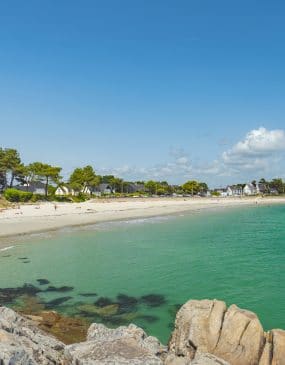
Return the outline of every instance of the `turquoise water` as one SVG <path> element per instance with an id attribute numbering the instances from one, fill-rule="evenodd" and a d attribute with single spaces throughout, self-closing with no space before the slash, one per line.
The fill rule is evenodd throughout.
<path id="1" fill-rule="evenodd" d="M 84 303 L 92 304 L 101 297 L 107 297 L 114 303 L 118 302 L 117 295 L 121 293 L 131 296 L 129 310 L 110 316 L 93 317 L 89 313 L 89 319 L 103 322 L 111 326 L 133 322 L 145 328 L 149 334 L 157 336 L 165 343 L 168 339 L 175 312 L 179 305 L 190 299 L 215 298 L 221 299 L 230 304 L 234 303 L 257 313 L 265 329 L 274 327 L 285 328 L 285 205 L 275 205 L 221 210 L 169 217 L 103 224 L 78 230 L 68 230 L 54 234 L 33 236 L 23 243 L 14 244 L 7 240 L 7 245 L 15 245 L 11 249 L 0 252 L 0 289 L 20 287 L 25 283 L 29 283 L 43 290 L 35 295 L 46 302 L 56 298 L 67 297 L 61 305 L 55 305 L 54 309 L 77 316 L 87 314 L 79 310 Z M 41 285 L 36 281 L 41 278 L 47 279 L 53 287 L 72 286 L 68 292 L 44 291 L 49 285 Z M 141 296 L 156 294 L 144 301 Z M 89 292 L 90 296 L 82 295 Z M 97 293 L 92 297 L 90 293 Z"/>

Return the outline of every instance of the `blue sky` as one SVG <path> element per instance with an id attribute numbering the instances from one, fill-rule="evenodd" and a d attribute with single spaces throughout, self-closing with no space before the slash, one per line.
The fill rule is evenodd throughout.
<path id="1" fill-rule="evenodd" d="M 0 146 L 15 147 L 20 151 L 25 162 L 40 160 L 63 166 L 65 176 L 75 167 L 91 163 L 99 173 L 116 173 L 127 179 L 165 179 L 177 183 L 194 178 L 206 180 L 211 186 L 263 177 L 285 176 L 285 102 L 285 5 L 284 1 L 226 1 L 110 0 L 99 1 L 45 0 L 3 0 L 0 5 Z"/>

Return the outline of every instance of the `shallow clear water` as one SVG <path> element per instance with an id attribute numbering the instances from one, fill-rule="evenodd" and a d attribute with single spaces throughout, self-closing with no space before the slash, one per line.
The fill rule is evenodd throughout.
<path id="1" fill-rule="evenodd" d="M 47 286 L 38 284 L 37 279 L 44 278 L 50 281 L 50 285 L 75 287 L 67 293 L 51 292 L 41 292 L 37 294 L 41 299 L 46 301 L 65 296 L 72 297 L 53 309 L 75 315 L 80 315 L 79 307 L 84 303 L 93 303 L 100 297 L 107 297 L 116 302 L 116 297 L 120 292 L 137 298 L 138 303 L 122 316 L 106 317 L 99 319 L 110 325 L 133 322 L 145 328 L 149 334 L 157 336 L 165 343 L 168 339 L 177 305 L 183 303 L 189 299 L 216 298 L 224 300 L 229 304 L 234 303 L 257 313 L 265 329 L 274 327 L 285 328 L 285 205 L 228 209 L 169 217 L 103 224 L 78 230 L 67 230 L 56 234 L 36 235 L 6 251 L 0 251 L 0 288 L 21 286 L 25 283 L 30 283 L 44 290 Z M 166 301 L 145 303 L 139 298 L 149 294 L 161 294 Z M 98 293 L 96 297 L 84 297 L 80 293 Z M 7 246 L 12 245 L 7 239 Z"/>

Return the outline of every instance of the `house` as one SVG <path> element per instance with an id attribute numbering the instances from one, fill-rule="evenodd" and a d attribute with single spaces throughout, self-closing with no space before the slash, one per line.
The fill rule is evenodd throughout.
<path id="1" fill-rule="evenodd" d="M 18 185 L 14 187 L 15 189 L 26 192 L 30 192 L 34 194 L 45 195 L 45 190 L 46 186 L 43 182 L 39 181 L 35 181 L 35 182 L 26 183 L 22 185 Z"/>
<path id="2" fill-rule="evenodd" d="M 223 188 L 216 188 L 218 189 L 214 189 L 214 192 L 219 194 L 221 197 L 226 197 L 227 195 L 227 189 Z"/>
<path id="3" fill-rule="evenodd" d="M 129 183 L 126 188 L 128 194 L 129 193 L 143 192 L 145 191 L 145 187 L 144 184 L 140 183 Z"/>
<path id="4" fill-rule="evenodd" d="M 251 183 L 249 183 L 245 185 L 243 189 L 243 194 L 246 195 L 256 195 L 258 192 L 257 188 Z"/>
<path id="5" fill-rule="evenodd" d="M 65 185 L 60 185 L 62 186 L 58 186 L 55 192 L 55 195 L 58 196 L 66 196 L 70 195 L 74 196 L 75 195 L 75 191 L 67 186 Z"/>
<path id="6" fill-rule="evenodd" d="M 99 184 L 98 188 L 100 193 L 103 194 L 110 194 L 115 193 L 115 189 L 110 185 L 106 183 L 103 183 Z"/>
<path id="7" fill-rule="evenodd" d="M 83 188 L 81 192 L 85 194 L 92 195 L 100 196 L 101 195 L 108 195 L 114 193 L 115 193 L 115 189 L 112 188 L 112 186 L 106 183 L 102 183 L 95 187 L 91 187 L 85 186 L 87 187 Z"/>
<path id="8" fill-rule="evenodd" d="M 270 194 L 274 195 L 278 195 L 279 193 L 277 189 L 275 188 L 270 188 Z"/>
<path id="9" fill-rule="evenodd" d="M 227 186 L 227 196 L 241 196 L 243 194 L 243 190 L 241 186 L 235 185 L 230 185 L 232 186 Z"/>
<path id="10" fill-rule="evenodd" d="M 268 192 L 268 188 L 266 184 L 262 183 L 258 183 L 256 187 L 257 191 L 257 193 L 262 194 L 266 194 Z"/>

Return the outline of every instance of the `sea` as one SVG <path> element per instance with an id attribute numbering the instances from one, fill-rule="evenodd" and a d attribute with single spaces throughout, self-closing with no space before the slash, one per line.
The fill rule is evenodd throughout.
<path id="1" fill-rule="evenodd" d="M 18 240 L 7 238 L 0 248 L 0 304 L 12 307 L 27 306 L 27 297 L 41 304 L 44 309 L 55 310 L 66 315 L 85 319 L 91 322 L 99 322 L 111 327 L 133 323 L 143 328 L 149 334 L 157 337 L 166 344 L 173 328 L 176 311 L 189 299 L 218 299 L 255 312 L 258 316 L 265 330 L 273 328 L 285 328 L 285 205 L 260 206 L 211 209 L 160 217 L 103 223 L 79 228 L 68 228 L 52 232 L 30 235 Z"/>

